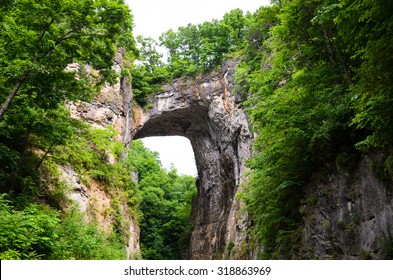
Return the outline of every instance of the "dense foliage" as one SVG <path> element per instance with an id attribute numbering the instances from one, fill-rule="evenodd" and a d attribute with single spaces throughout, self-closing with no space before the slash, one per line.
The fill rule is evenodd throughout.
<path id="1" fill-rule="evenodd" d="M 97 70 L 94 83 L 98 85 L 106 81 L 113 82 L 115 78 L 115 73 L 111 68 L 117 47 L 122 47 L 132 50 L 135 44 L 132 35 L 132 17 L 128 8 L 122 0 L 85 0 L 81 1 L 71 0 L 52 1 L 48 0 L 19 0 L 15 1 L 2 1 L 0 8 L 0 84 L 1 96 L 0 121 L 16 96 L 20 96 L 27 102 L 40 108 L 53 108 L 66 99 L 75 100 L 88 94 L 88 85 L 92 83 L 92 77 L 87 77 L 83 67 L 80 68 L 77 80 L 75 71 L 65 71 L 66 66 L 72 63 L 92 66 Z"/>
<path id="2" fill-rule="evenodd" d="M 378 147 L 389 151 L 393 128 L 391 120 L 392 67 L 391 43 L 393 18 L 391 13 L 393 6 L 382 1 L 332 1 L 310 0 L 306 1 L 279 1 L 270 7 L 260 9 L 256 15 L 254 24 L 260 31 L 258 45 L 253 39 L 248 46 L 245 59 L 239 67 L 239 79 L 250 93 L 249 110 L 254 128 L 258 135 L 254 145 L 256 152 L 250 163 L 253 173 L 246 198 L 257 222 L 257 229 L 264 243 L 266 256 L 279 258 L 296 256 L 297 232 L 300 225 L 299 203 L 302 196 L 301 190 L 313 170 L 322 163 L 339 157 L 354 160 L 359 152 Z M 391 172 L 390 161 L 386 160 L 386 171 Z"/>
<path id="3" fill-rule="evenodd" d="M 149 105 L 149 97 L 160 91 L 163 84 L 164 83 L 169 81 L 170 77 L 169 73 L 162 60 L 163 55 L 158 52 L 158 47 L 157 42 L 151 38 L 145 38 L 138 35 L 137 40 L 139 53 L 135 62 L 131 73 L 133 88 L 133 95 L 134 99 L 140 106 L 145 107 Z"/>
<path id="4" fill-rule="evenodd" d="M 225 14 L 222 20 L 214 20 L 210 22 L 206 22 L 196 25 L 190 24 L 184 27 L 180 27 L 177 32 L 170 30 L 162 34 L 160 38 L 160 44 L 168 50 L 168 68 L 173 77 L 178 77 L 184 75 L 191 75 L 211 70 L 221 64 L 226 53 L 236 51 L 242 44 L 242 40 L 244 36 L 246 18 L 239 8 Z"/>
<path id="5" fill-rule="evenodd" d="M 191 207 L 192 201 L 196 194 L 195 178 L 188 176 L 178 176 L 176 169 L 172 168 L 169 172 L 162 169 L 157 160 L 158 154 L 151 152 L 143 147 L 142 143 L 135 140 L 130 155 L 130 159 L 138 171 L 140 181 L 139 186 L 142 194 L 142 198 L 140 207 L 141 217 L 141 243 L 142 257 L 145 259 L 180 259 L 185 257 L 188 250 L 192 228 L 190 221 Z"/>
<path id="6" fill-rule="evenodd" d="M 2 230 L 0 233 L 0 259 L 82 259 L 86 260 L 93 259 L 125 259 L 125 252 L 121 243 L 99 229 L 97 225 L 92 222 L 88 223 L 78 210 L 71 210 L 63 215 L 57 211 L 43 204 L 32 203 L 21 210 L 17 210 L 10 201 L 6 200 L 4 194 L 0 198 L 0 225 Z"/>

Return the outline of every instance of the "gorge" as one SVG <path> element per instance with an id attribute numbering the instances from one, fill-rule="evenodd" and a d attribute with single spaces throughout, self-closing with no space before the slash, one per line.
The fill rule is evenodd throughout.
<path id="1" fill-rule="evenodd" d="M 179 78 L 164 86 L 162 91 L 152 97 L 150 101 L 152 105 L 146 110 L 132 104 L 132 88 L 125 78 L 114 88 L 106 88 L 89 108 L 75 111 L 75 117 L 83 111 L 83 118 L 96 125 L 113 124 L 121 132 L 124 145 L 131 145 L 131 140 L 151 136 L 167 136 L 174 135 L 185 136 L 190 140 L 194 150 L 198 172 L 197 185 L 199 194 L 193 204 L 192 217 L 193 229 L 189 250 L 184 256 L 193 259 L 215 259 L 219 258 L 244 259 L 255 259 L 263 251 L 263 247 L 256 242 L 251 242 L 250 229 L 252 225 L 252 219 L 244 208 L 244 203 L 236 196 L 247 182 L 247 173 L 246 162 L 251 156 L 253 135 L 247 115 L 243 110 L 240 99 L 233 82 L 233 76 L 237 62 L 229 59 L 222 66 L 221 71 L 211 73 L 195 78 Z M 304 189 L 304 200 L 301 208 L 303 228 L 301 233 L 300 252 L 294 253 L 293 258 L 331 258 L 358 259 L 366 256 L 374 258 L 380 257 L 383 244 L 389 237 L 389 225 L 393 220 L 392 195 L 392 186 L 377 177 L 372 166 L 382 158 L 377 153 L 354 157 L 351 163 L 338 161 L 319 167 Z M 121 56 L 118 56 L 118 64 L 121 68 Z"/>
<path id="2" fill-rule="evenodd" d="M 334 0 L 274 1 L 251 14 L 235 8 L 220 19 L 167 30 L 158 40 L 133 35 L 134 17 L 123 0 L 77 1 L 37 1 L 8 0 L 0 5 L 0 143 L 0 259 L 366 259 L 393 259 L 393 70 L 393 1 Z M 188 138 L 192 145 L 198 170 L 197 178 L 180 176 L 175 169 L 165 171 L 160 164 L 157 153 L 149 151 L 138 138 L 176 135 Z M 164 48 L 167 54 L 165 63 L 157 48 Z"/>

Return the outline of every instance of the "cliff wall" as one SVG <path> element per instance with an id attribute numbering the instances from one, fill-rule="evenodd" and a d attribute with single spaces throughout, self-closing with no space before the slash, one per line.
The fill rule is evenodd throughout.
<path id="1" fill-rule="evenodd" d="M 88 219 L 97 221 L 102 229 L 110 232 L 115 227 L 121 227 L 124 232 L 124 236 L 128 258 L 138 258 L 140 254 L 140 246 L 139 242 L 140 232 L 138 222 L 135 213 L 131 212 L 127 205 L 127 198 L 119 191 L 114 189 L 109 190 L 106 186 L 95 180 L 90 180 L 87 187 L 81 179 L 81 174 L 77 174 L 74 170 L 72 166 L 65 165 L 60 167 L 60 173 L 62 178 L 67 184 L 69 188 L 68 197 L 78 205 L 80 210 L 85 213 Z M 122 141 L 126 147 L 132 141 L 130 132 L 132 123 L 132 97 L 131 84 L 126 77 L 118 79 L 117 83 L 113 85 L 107 85 L 103 87 L 92 103 L 83 102 L 73 103 L 68 105 L 72 118 L 84 121 L 90 123 L 94 128 L 103 129 L 109 125 L 113 126 L 118 134 L 118 140 Z M 115 61 L 114 69 L 120 74 L 123 66 L 123 59 L 125 54 L 121 51 L 118 51 Z M 113 155 L 108 154 L 108 163 L 113 164 L 115 160 Z M 130 177 L 135 178 L 134 174 L 130 170 Z M 119 223 L 120 221 L 121 225 L 114 225 Z"/>
<path id="2" fill-rule="evenodd" d="M 393 183 L 389 180 L 384 180 L 375 172 L 383 163 L 383 156 L 379 151 L 358 157 L 344 155 L 343 160 L 338 159 L 333 163 L 327 164 L 313 175 L 312 179 L 305 189 L 306 196 L 302 207 L 304 226 L 302 237 L 302 256 L 309 259 L 376 259 L 385 258 L 384 251 L 393 244 L 392 234 L 393 214 Z"/>

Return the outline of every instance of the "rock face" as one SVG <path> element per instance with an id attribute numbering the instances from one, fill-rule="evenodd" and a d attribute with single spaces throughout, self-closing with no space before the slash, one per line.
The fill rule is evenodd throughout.
<path id="1" fill-rule="evenodd" d="M 61 166 L 59 171 L 63 180 L 66 182 L 70 189 L 68 196 L 80 209 L 80 211 L 86 213 L 87 218 L 96 220 L 103 230 L 111 231 L 115 218 L 113 212 L 113 206 L 111 202 L 115 200 L 121 201 L 119 208 L 119 214 L 128 229 L 125 233 L 127 241 L 126 248 L 128 258 L 138 258 L 140 254 L 140 247 L 139 240 L 140 234 L 138 222 L 134 213 L 130 213 L 126 203 L 123 198 L 115 193 L 109 194 L 104 189 L 97 181 L 90 182 L 89 188 L 84 185 L 81 181 L 78 174 L 74 171 L 72 166 Z M 126 146 L 131 142 L 132 108 L 132 97 L 131 84 L 127 78 L 120 78 L 116 84 L 111 86 L 107 85 L 103 87 L 92 103 L 81 102 L 69 104 L 68 106 L 72 117 L 89 123 L 96 128 L 104 128 L 108 125 L 112 125 L 119 134 L 119 138 Z M 115 63 L 113 67 L 120 74 L 122 67 L 124 54 L 120 49 L 114 59 Z M 108 154 L 108 163 L 114 163 L 114 157 Z M 134 174 L 130 171 L 131 178 L 135 178 Z"/>
<path id="2" fill-rule="evenodd" d="M 348 163 L 352 158 L 346 159 L 347 163 L 343 165 L 336 162 L 334 166 L 326 166 L 324 172 L 318 172 L 314 174 L 313 179 L 306 188 L 306 197 L 307 203 L 304 207 L 304 229 L 302 241 L 303 257 L 310 259 L 375 259 L 384 258 L 382 253 L 386 242 L 393 244 L 392 234 L 393 214 L 393 186 L 391 182 L 381 180 L 373 170 L 375 165 L 381 164 L 381 154 L 373 153 L 354 160 Z"/>
<path id="3" fill-rule="evenodd" d="M 228 245 L 240 248 L 245 238 L 244 228 L 248 221 L 247 215 L 242 215 L 238 217 L 237 212 L 242 204 L 234 199 L 240 185 L 245 181 L 245 161 L 250 157 L 252 136 L 247 118 L 240 105 L 234 91 L 233 80 L 233 70 L 236 66 L 236 62 L 228 61 L 223 67 L 221 72 L 205 75 L 201 77 L 184 79 L 180 78 L 165 86 L 164 91 L 157 94 L 152 100 L 153 107 L 145 111 L 138 109 L 134 109 L 134 123 L 131 138 L 136 139 L 151 136 L 164 136 L 177 135 L 187 137 L 190 141 L 194 151 L 198 174 L 197 186 L 198 190 L 197 199 L 194 204 L 193 215 L 195 228 L 192 234 L 189 257 L 193 259 L 207 259 L 222 258 Z"/>
<path id="4" fill-rule="evenodd" d="M 121 136 L 123 143 L 129 144 L 132 141 L 130 132 L 132 124 L 132 87 L 126 76 L 118 79 L 117 83 L 111 86 L 106 84 L 95 98 L 94 102 L 90 103 L 84 102 L 72 103 L 68 106 L 71 113 L 71 117 L 89 122 L 94 128 L 103 128 L 108 125 L 112 125 Z M 120 75 L 122 69 L 124 53 L 120 50 L 119 50 L 114 60 L 115 64 L 113 67 L 116 72 Z"/>

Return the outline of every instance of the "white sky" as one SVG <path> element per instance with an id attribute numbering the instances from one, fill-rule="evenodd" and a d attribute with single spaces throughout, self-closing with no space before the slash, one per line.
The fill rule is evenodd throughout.
<path id="1" fill-rule="evenodd" d="M 183 0 L 125 0 L 131 9 L 134 19 L 135 26 L 134 31 L 134 35 L 142 35 L 145 37 L 151 37 L 157 40 L 160 35 L 171 28 L 175 30 L 180 26 L 185 26 L 189 23 L 197 24 L 214 19 L 221 19 L 225 13 L 237 8 L 239 8 L 245 12 L 255 12 L 258 8 L 269 4 L 271 0 L 195 0 L 191 1 Z"/>
<path id="2" fill-rule="evenodd" d="M 271 0 L 196 0 L 192 1 L 182 0 L 125 0 L 131 9 L 134 19 L 134 36 L 141 35 L 145 37 L 151 37 L 158 41 L 159 36 L 164 32 L 170 29 L 176 30 L 179 26 L 185 26 L 189 23 L 196 24 L 215 19 L 221 19 L 225 13 L 237 8 L 239 8 L 245 12 L 255 12 L 258 8 L 269 4 Z M 169 169 L 172 162 L 180 174 L 196 176 L 197 174 L 193 152 L 189 140 L 183 137 L 153 137 L 142 139 L 145 146 L 153 151 L 157 151 L 160 155 L 160 159 L 163 167 Z"/>
<path id="3" fill-rule="evenodd" d="M 179 174 L 190 175 L 196 177 L 197 176 L 197 172 L 195 164 L 194 154 L 189 140 L 187 138 L 178 136 L 169 136 L 167 137 L 150 137 L 141 139 L 143 143 L 147 148 L 160 154 L 159 158 L 164 168 L 169 170 L 172 162 L 174 164 Z"/>

